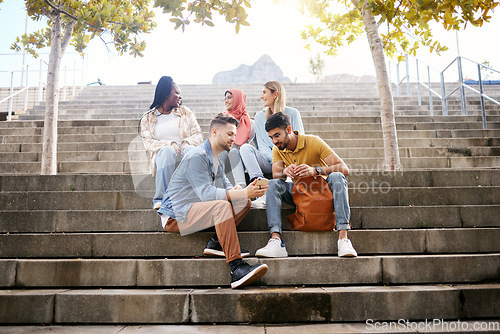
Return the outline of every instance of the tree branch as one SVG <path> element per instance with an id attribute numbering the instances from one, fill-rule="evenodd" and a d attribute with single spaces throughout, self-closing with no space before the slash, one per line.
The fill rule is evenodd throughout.
<path id="1" fill-rule="evenodd" d="M 67 24 L 65 30 L 64 35 L 61 41 L 61 54 L 65 54 L 64 53 L 68 45 L 72 35 L 74 26 L 75 26 L 77 22 L 78 21 L 73 19 Z"/>
<path id="2" fill-rule="evenodd" d="M 70 14 L 64 10 L 59 8 L 51 3 L 50 4 L 49 0 L 44 0 L 46 4 L 50 6 L 53 10 L 63 13 L 68 16 L 74 20 L 78 20 L 78 17 L 74 16 L 75 15 Z"/>

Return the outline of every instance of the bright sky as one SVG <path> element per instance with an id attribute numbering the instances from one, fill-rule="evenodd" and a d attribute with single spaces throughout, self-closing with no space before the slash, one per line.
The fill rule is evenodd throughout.
<path id="1" fill-rule="evenodd" d="M 256 62 L 261 55 L 268 54 L 281 68 L 286 76 L 297 82 L 313 82 L 314 78 L 310 73 L 309 59 L 321 50 L 318 46 L 312 52 L 304 49 L 305 43 L 300 37 L 300 33 L 307 21 L 290 5 L 276 5 L 272 0 L 253 0 L 248 19 L 251 27 L 242 27 L 239 34 L 235 33 L 234 25 L 227 23 L 222 19 L 216 19 L 214 28 L 191 23 L 184 33 L 179 29 L 174 31 L 168 16 L 158 11 L 156 18 L 158 26 L 150 35 L 144 35 L 147 42 L 147 47 L 143 58 L 134 58 L 130 56 L 118 56 L 113 48 L 109 52 L 99 39 L 95 39 L 87 50 L 88 56 L 86 63 L 85 83 L 93 82 L 100 78 L 106 85 L 135 84 L 140 81 L 151 81 L 155 84 L 162 75 L 171 75 L 179 84 L 198 83 L 211 83 L 212 78 L 217 72 L 234 69 L 241 64 L 251 65 Z M 500 30 L 500 15 L 495 13 L 492 22 L 481 28 L 470 27 L 459 33 L 460 51 L 462 55 L 478 62 L 489 61 L 494 68 L 500 69 L 500 45 L 497 41 Z M 22 65 L 22 56 L 2 55 L 13 52 L 9 49 L 13 41 L 24 32 L 26 19 L 23 0 L 5 0 L 0 6 L 0 30 L 2 34 L 0 45 L 0 70 L 7 70 Z M 326 63 L 325 74 L 375 75 L 373 63 L 366 38 L 362 37 L 352 45 L 344 47 L 336 58 L 321 54 Z M 419 57 L 440 71 L 455 58 L 457 51 L 455 32 L 446 32 L 437 24 L 434 33 L 451 49 L 440 57 L 426 52 L 420 52 Z M 63 60 L 72 68 L 75 55 L 66 54 Z M 6 86 L 7 75 L 0 73 L 0 86 Z M 28 31 L 37 30 L 37 24 L 30 20 L 28 24 Z M 475 71 L 466 69 L 466 75 L 472 76 Z M 34 62 L 31 56 L 26 62 Z M 49 55 L 43 55 L 47 60 Z M 80 60 L 76 66 L 81 66 Z"/>

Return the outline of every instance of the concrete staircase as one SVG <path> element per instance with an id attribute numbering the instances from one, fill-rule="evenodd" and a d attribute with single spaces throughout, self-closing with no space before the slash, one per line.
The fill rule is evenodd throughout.
<path id="1" fill-rule="evenodd" d="M 337 258 L 336 232 L 284 232 L 289 259 L 249 259 L 250 263 L 267 263 L 270 271 L 255 286 L 231 291 L 229 270 L 223 259 L 208 259 L 200 256 L 211 233 L 199 233 L 183 237 L 162 231 L 156 213 L 150 208 L 154 180 L 146 174 L 146 159 L 137 131 L 138 119 L 148 106 L 155 90 L 153 86 L 115 87 L 88 87 L 73 102 L 61 104 L 58 176 L 39 176 L 41 149 L 41 107 L 36 107 L 19 121 L 0 123 L 0 324 L 145 324 L 168 323 L 188 324 L 219 323 L 309 323 L 420 320 L 428 319 L 495 320 L 500 319 L 500 109 L 488 106 L 488 130 L 482 130 L 481 119 L 471 100 L 468 116 L 460 116 L 459 103 L 450 112 L 453 116 L 427 116 L 428 112 L 411 98 L 396 98 L 397 126 L 404 172 L 383 172 L 383 148 L 376 87 L 372 85 L 295 85 L 287 85 L 288 104 L 301 112 L 306 132 L 320 135 L 345 159 L 352 171 L 349 181 L 353 231 L 349 235 L 360 257 L 352 259 Z M 193 109 L 205 133 L 212 115 L 223 110 L 223 97 L 226 87 L 215 85 L 181 85 L 185 105 Z M 266 244 L 268 236 L 265 210 L 252 210 L 239 227 L 241 245 L 252 252 Z M 261 85 L 241 85 L 247 94 L 250 115 L 261 109 L 258 99 Z"/>

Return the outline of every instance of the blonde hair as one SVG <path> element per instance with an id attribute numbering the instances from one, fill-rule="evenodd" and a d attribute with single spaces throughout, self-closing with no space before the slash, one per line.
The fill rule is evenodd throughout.
<path id="1" fill-rule="evenodd" d="M 273 113 L 282 112 L 283 114 L 285 110 L 286 96 L 285 90 L 283 86 L 280 82 L 276 81 L 269 81 L 264 84 L 264 87 L 268 88 L 272 93 L 277 92 L 278 94 L 274 101 L 273 109 L 272 113 L 270 108 L 268 107 L 266 110 L 266 118 L 267 118 Z"/>

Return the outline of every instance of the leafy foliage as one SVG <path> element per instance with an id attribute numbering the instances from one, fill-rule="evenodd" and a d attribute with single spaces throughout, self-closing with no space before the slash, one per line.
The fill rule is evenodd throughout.
<path id="1" fill-rule="evenodd" d="M 121 54 L 128 52 L 134 56 L 141 56 L 146 46 L 144 42 L 137 39 L 139 33 L 148 33 L 156 26 L 153 21 L 154 13 L 148 8 L 150 0 L 90 0 L 86 1 L 72 0 L 25 0 L 26 6 L 29 16 L 36 21 L 47 20 L 47 27 L 30 34 L 24 34 L 16 39 L 11 48 L 16 51 L 20 51 L 23 44 L 29 53 L 37 57 L 37 50 L 42 48 L 51 46 L 51 16 L 57 12 L 62 14 L 63 24 L 63 30 L 71 26 L 70 22 L 77 21 L 71 33 L 71 43 L 78 52 L 82 53 L 92 38 L 99 37 L 107 44 L 113 44 L 116 50 Z"/>
<path id="2" fill-rule="evenodd" d="M 492 0 L 477 1 L 471 0 L 447 0 L 443 1 L 429 0 L 392 0 L 388 1 L 376 0 L 361 0 L 358 6 L 354 5 L 357 1 L 338 0 L 336 4 L 341 4 L 343 13 L 339 13 L 339 7 L 329 0 L 301 0 L 301 8 L 304 13 L 315 19 L 316 23 L 308 26 L 302 33 L 302 38 L 308 41 L 312 40 L 326 47 L 326 52 L 330 55 L 335 55 L 339 48 L 345 43 L 350 44 L 363 33 L 363 23 L 358 8 L 368 8 L 378 20 L 379 28 L 385 52 L 390 58 L 397 56 L 401 61 L 405 53 L 416 55 L 417 50 L 422 46 L 429 48 L 431 52 L 436 51 L 438 54 L 448 48 L 434 38 L 429 23 L 434 22 L 441 22 L 446 30 L 458 30 L 470 24 L 480 27 L 491 19 L 491 12 L 500 2 Z"/>
<path id="3" fill-rule="evenodd" d="M 182 28 L 183 32 L 187 25 L 191 23 L 191 20 L 196 23 L 200 23 L 203 25 L 214 26 L 212 14 L 217 12 L 222 16 L 224 16 L 226 21 L 230 23 L 235 23 L 236 32 L 239 32 L 241 26 L 250 26 L 246 20 L 248 15 L 243 7 L 251 8 L 250 0 L 212 0 L 208 1 L 204 0 L 196 0 L 192 1 L 182 0 L 155 0 L 154 6 L 162 8 L 164 13 L 168 13 L 173 17 L 169 20 L 175 24 L 175 29 Z"/>

